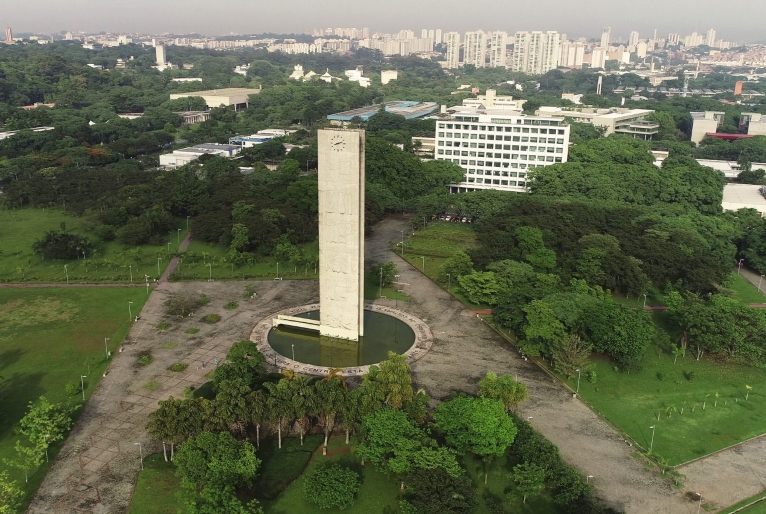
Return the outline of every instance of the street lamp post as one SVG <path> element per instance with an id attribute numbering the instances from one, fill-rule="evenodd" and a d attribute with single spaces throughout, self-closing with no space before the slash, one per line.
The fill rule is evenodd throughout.
<path id="1" fill-rule="evenodd" d="M 760 275 L 759 283 L 758 284 L 758 289 L 760 293 L 761 291 L 761 283 L 764 277 L 764 275 Z"/>
<path id="2" fill-rule="evenodd" d="M 139 442 L 133 444 L 136 445 L 137 445 L 139 449 L 139 453 L 141 470 L 144 470 L 143 461 L 142 450 L 141 443 Z"/>
<path id="3" fill-rule="evenodd" d="M 177 240 L 179 248 L 179 252 L 180 250 L 180 233 L 182 229 L 180 228 L 178 229 L 177 230 Z"/>
<path id="4" fill-rule="evenodd" d="M 424 274 L 425 272 L 425 257 L 423 256 L 421 256 L 422 262 L 422 267 Z"/>
<path id="5" fill-rule="evenodd" d="M 149 288 L 148 275 L 145 275 L 146 289 L 147 297 L 149 294 Z"/>
<path id="6" fill-rule="evenodd" d="M 129 265 L 130 273 L 130 282 L 132 285 L 133 281 L 132 266 L 132 265 L 133 264 Z"/>
<path id="7" fill-rule="evenodd" d="M 69 283 L 68 270 L 68 266 L 66 265 L 64 265 L 65 271 L 67 285 Z"/>
<path id="8" fill-rule="evenodd" d="M 400 230 L 401 234 L 402 234 L 401 243 L 401 252 L 402 258 L 404 255 L 404 230 Z"/>
<path id="9" fill-rule="evenodd" d="M 211 282 L 212 280 L 212 264 L 210 263 L 208 263 L 209 271 L 209 280 L 207 281 Z"/>
<path id="10" fill-rule="evenodd" d="M 158 257 L 157 262 L 157 276 L 159 277 L 161 276 L 160 265 L 161 257 Z"/>
<path id="11" fill-rule="evenodd" d="M 379 297 L 382 297 L 382 290 L 383 272 L 383 268 L 381 265 L 380 273 L 379 292 Z"/>
<path id="12" fill-rule="evenodd" d="M 580 369 L 576 369 L 577 373 L 578 373 L 578 377 L 575 395 L 578 395 L 579 393 L 580 379 L 581 375 L 581 371 Z"/>
<path id="13" fill-rule="evenodd" d="M 187 215 L 186 220 L 186 229 L 188 232 L 189 228 L 189 217 L 191 217 Z"/>
<path id="14" fill-rule="evenodd" d="M 279 262 L 277 262 L 276 265 L 276 270 L 277 278 L 279 278 Z"/>
<path id="15" fill-rule="evenodd" d="M 586 478 L 586 484 L 590 482 L 588 481 L 592 478 L 594 478 L 593 475 L 587 475 Z"/>
<path id="16" fill-rule="evenodd" d="M 655 425 L 648 427 L 652 429 L 652 434 L 650 442 L 650 446 L 649 453 L 651 454 L 653 447 L 653 442 L 655 433 L 656 425 Z"/>
<path id="17" fill-rule="evenodd" d="M 740 272 L 743 265 L 744 259 L 739 259 L 738 268 L 738 274 L 742 274 Z"/>
<path id="18" fill-rule="evenodd" d="M 87 376 L 81 375 L 81 383 L 82 395 L 83 401 L 85 401 L 84 386 L 84 378 L 87 378 Z"/>
<path id="19" fill-rule="evenodd" d="M 128 301 L 129 313 L 129 321 L 133 321 L 132 310 L 131 306 L 133 303 L 132 301 Z"/>
<path id="20" fill-rule="evenodd" d="M 697 514 L 699 514 L 701 509 L 701 505 L 703 501 L 701 494 L 697 493 L 699 497 L 698 507 L 697 512 Z"/>
<path id="21" fill-rule="evenodd" d="M 170 240 L 167 244 L 167 252 L 169 256 L 170 253 L 170 247 L 171 243 Z"/>
<path id="22" fill-rule="evenodd" d="M 105 351 L 106 357 L 108 360 L 109 356 L 108 347 L 108 341 L 111 339 L 107 337 L 105 339 Z"/>
<path id="23" fill-rule="evenodd" d="M 294 348 L 294 344 L 291 344 L 292 354 L 292 359 L 295 360 Z"/>
<path id="24" fill-rule="evenodd" d="M 645 309 L 646 307 L 647 298 L 647 294 L 645 293 L 643 294 L 644 298 L 643 308 Z"/>

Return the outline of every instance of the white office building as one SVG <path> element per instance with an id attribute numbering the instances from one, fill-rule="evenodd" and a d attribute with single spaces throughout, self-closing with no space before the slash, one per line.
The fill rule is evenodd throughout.
<path id="1" fill-rule="evenodd" d="M 470 64 L 480 68 L 485 67 L 486 59 L 487 39 L 486 34 L 482 31 L 477 31 L 473 32 L 465 32 L 464 55 L 464 65 Z"/>
<path id="2" fill-rule="evenodd" d="M 451 69 L 458 69 L 460 62 L 460 34 L 457 32 L 449 32 L 444 35 L 444 39 L 447 46 L 446 57 L 446 68 Z"/>
<path id="3" fill-rule="evenodd" d="M 532 74 L 543 74 L 557 67 L 560 56 L 560 36 L 558 32 L 552 31 L 545 32 L 534 31 L 532 32 L 516 32 L 515 37 L 513 64 L 514 71 Z"/>
<path id="4" fill-rule="evenodd" d="M 600 42 L 600 46 L 604 48 L 608 48 L 611 42 L 611 27 L 605 27 L 602 31 Z"/>
<path id="5" fill-rule="evenodd" d="M 628 45 L 631 49 L 635 48 L 638 44 L 639 40 L 639 32 L 637 31 L 632 31 L 629 36 L 629 41 Z"/>
<path id="6" fill-rule="evenodd" d="M 435 159 L 451 161 L 461 166 L 466 171 L 462 183 L 451 185 L 451 191 L 455 193 L 486 189 L 520 192 L 526 191 L 529 170 L 536 167 L 566 162 L 568 154 L 570 128 L 563 118 L 543 116 L 528 116 L 515 112 L 474 109 L 476 110 L 443 113 L 437 121 Z"/>

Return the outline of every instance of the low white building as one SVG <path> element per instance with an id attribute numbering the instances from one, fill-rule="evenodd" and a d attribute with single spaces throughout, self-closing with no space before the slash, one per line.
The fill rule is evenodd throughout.
<path id="1" fill-rule="evenodd" d="M 455 193 L 486 189 L 494 189 L 507 191 L 526 192 L 529 169 L 567 161 L 569 144 L 570 128 L 564 118 L 549 116 L 528 116 L 512 111 L 477 109 L 471 113 L 463 109 L 442 114 L 436 124 L 436 136 L 435 159 L 450 161 L 461 166 L 465 171 L 463 182 L 451 185 L 451 191 Z"/>
<path id="2" fill-rule="evenodd" d="M 468 98 L 463 100 L 463 106 L 481 109 L 516 111 L 522 111 L 525 100 L 521 100 L 515 99 L 511 96 L 507 95 L 498 95 L 495 89 L 487 89 L 484 95 L 478 95 L 474 98 Z"/>
<path id="3" fill-rule="evenodd" d="M 391 80 L 398 80 L 398 71 L 394 70 L 382 70 L 381 73 L 381 84 L 384 85 L 388 84 Z"/>
<path id="4" fill-rule="evenodd" d="M 167 168 L 174 168 L 188 164 L 193 161 L 204 155 L 212 155 L 230 158 L 236 156 L 240 151 L 242 147 L 235 145 L 231 145 L 210 143 L 208 144 L 202 144 L 187 148 L 176 150 L 170 154 L 160 155 L 160 166 Z"/>
<path id="5" fill-rule="evenodd" d="M 715 133 L 720 125 L 723 124 L 725 113 L 720 111 L 702 111 L 698 112 L 691 112 L 690 114 L 692 118 L 692 128 L 691 141 L 698 145 L 706 135 L 708 133 Z"/>
<path id="6" fill-rule="evenodd" d="M 557 116 L 562 116 L 574 122 L 588 123 L 605 129 L 605 137 L 615 133 L 629 135 L 635 138 L 648 140 L 658 133 L 660 124 L 647 120 L 647 116 L 655 112 L 653 110 L 643 109 L 612 108 L 605 109 L 590 107 L 556 107 L 542 106 L 536 111 L 536 115 Z"/>

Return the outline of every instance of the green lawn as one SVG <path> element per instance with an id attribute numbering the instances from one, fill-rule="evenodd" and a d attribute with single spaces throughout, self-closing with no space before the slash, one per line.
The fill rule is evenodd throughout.
<path id="1" fill-rule="evenodd" d="M 176 254 L 179 248 L 178 242 L 184 239 L 186 232 L 179 220 L 180 232 L 173 230 L 168 236 L 169 245 L 153 246 L 128 246 L 115 242 L 101 243 L 89 230 L 88 222 L 82 218 L 75 217 L 55 209 L 0 210 L 0 233 L 3 243 L 0 253 L 0 282 L 66 283 L 93 282 L 119 283 L 132 281 L 143 285 L 147 274 L 151 280 L 158 277 L 158 263 L 160 272 L 167 266 L 169 257 Z M 96 254 L 85 259 L 76 259 L 69 261 L 52 261 L 43 259 L 32 252 L 32 244 L 48 231 L 60 230 L 63 222 L 67 231 L 88 237 L 96 246 Z"/>
<path id="2" fill-rule="evenodd" d="M 306 470 L 308 473 L 316 466 L 326 462 L 338 462 L 346 464 L 350 467 L 362 470 L 362 483 L 357 495 L 357 499 L 352 507 L 342 512 L 352 514 L 362 514 L 381 513 L 386 507 L 397 508 L 399 497 L 399 481 L 378 471 L 371 464 L 361 468 L 356 459 L 349 452 L 349 447 L 345 445 L 345 439 L 341 436 L 336 436 L 329 441 L 328 456 L 322 456 L 321 448 L 317 449 Z M 288 486 L 280 497 L 275 502 L 264 502 L 264 507 L 267 514 L 282 514 L 319 512 L 318 508 L 304 499 L 303 492 L 304 474 Z"/>
<path id="3" fill-rule="evenodd" d="M 196 240 L 192 240 L 184 256 L 181 264 L 172 277 L 173 280 L 231 280 L 266 279 L 279 277 L 287 279 L 299 279 L 303 278 L 314 279 L 318 278 L 318 271 L 313 263 L 317 261 L 318 251 L 318 241 L 304 244 L 299 246 L 306 258 L 312 264 L 304 264 L 299 267 L 290 262 L 279 262 L 272 256 L 257 256 L 256 262 L 252 264 L 236 265 L 228 261 L 226 248 L 220 245 L 215 245 Z"/>
<path id="4" fill-rule="evenodd" d="M 67 396 L 64 386 L 70 382 L 80 386 L 80 375 L 87 375 L 84 381 L 86 398 L 93 392 L 106 366 L 105 338 L 109 338 L 109 351 L 114 352 L 127 333 L 131 325 L 129 318 L 129 301 L 133 316 L 140 311 L 146 298 L 143 288 L 124 288 L 90 287 L 86 288 L 0 289 L 0 390 L 0 403 L 3 412 L 0 418 L 0 463 L 6 458 L 14 458 L 13 447 L 17 438 L 13 433 L 13 427 L 26 411 L 28 402 L 43 395 L 54 402 L 81 402 L 81 395 Z M 33 473 L 25 487 L 28 502 L 47 470 L 44 463 L 42 468 Z M 60 445 L 50 448 L 49 455 L 52 460 Z M 12 470 L 12 476 L 18 477 L 18 471 Z M 7 467 L 0 464 L 0 470 Z"/>
<path id="5" fill-rule="evenodd" d="M 133 514 L 144 514 L 150 512 L 154 514 L 175 514 L 182 508 L 182 504 L 179 500 L 178 495 L 181 480 L 175 475 L 175 467 L 173 463 L 165 462 L 162 453 L 148 455 L 144 460 L 144 470 L 140 472 L 138 480 L 128 513 Z"/>
<path id="6" fill-rule="evenodd" d="M 526 514 L 554 514 L 558 511 L 552 503 L 550 495 L 545 493 L 536 499 L 528 499 L 526 505 L 516 500 L 512 502 L 509 494 L 515 489 L 508 476 L 512 467 L 508 458 L 498 459 L 490 466 L 487 478 L 487 485 L 484 484 L 484 462 L 479 458 L 472 456 L 461 459 L 469 475 L 477 486 L 476 493 L 477 506 L 474 510 L 474 514 L 491 514 L 498 512 L 492 508 L 496 505 L 503 505 L 506 512 Z"/>
<path id="7" fill-rule="evenodd" d="M 732 290 L 736 299 L 743 303 L 749 304 L 754 303 L 766 303 L 766 295 L 758 291 L 756 287 L 740 275 L 736 273 L 732 273 L 729 281 L 725 285 L 726 288 Z M 762 290 L 766 290 L 766 280 L 762 285 Z"/>
<path id="8" fill-rule="evenodd" d="M 439 283 L 442 266 L 449 258 L 461 251 L 466 252 L 475 245 L 476 235 L 472 225 L 438 221 L 430 223 L 425 230 L 419 230 L 409 237 L 405 232 L 405 243 L 404 258 L 417 269 L 422 271 L 432 280 L 451 292 L 450 293 L 467 306 L 474 309 L 482 309 L 489 306 L 473 304 L 463 295 L 456 281 L 450 277 L 445 283 Z M 396 246 L 395 251 L 401 255 L 401 242 Z"/>
<path id="9" fill-rule="evenodd" d="M 738 512 L 744 514 L 766 514 L 766 499 L 766 490 L 764 492 L 742 501 L 721 511 L 721 514 L 730 514 L 734 512 Z M 740 510 L 745 506 L 752 503 L 754 503 L 751 507 Z M 704 504 L 704 496 L 703 498 L 703 506 Z"/>
<path id="10" fill-rule="evenodd" d="M 596 373 L 596 383 L 590 383 L 583 374 L 580 381 L 579 391 L 582 398 L 643 448 L 647 449 L 651 446 L 652 431 L 651 426 L 655 426 L 653 453 L 675 465 L 710 453 L 766 432 L 766 374 L 756 368 L 715 361 L 704 357 L 697 361 L 690 350 L 673 365 L 673 356 L 648 348 L 640 371 L 628 373 L 615 371 L 612 364 L 605 358 L 593 358 L 591 367 Z M 567 382 L 574 390 L 577 386 L 577 375 Z M 751 385 L 752 389 L 746 401 L 746 385 Z"/>

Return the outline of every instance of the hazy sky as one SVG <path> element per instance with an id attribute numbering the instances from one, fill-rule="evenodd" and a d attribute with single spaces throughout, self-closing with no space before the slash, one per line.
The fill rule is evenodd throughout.
<path id="1" fill-rule="evenodd" d="M 717 29 L 717 37 L 732 41 L 766 42 L 766 0 L 676 0 L 632 2 L 625 0 L 515 0 L 468 1 L 462 0 L 239 0 L 232 2 L 204 0 L 2 0 L 0 27 L 11 26 L 16 33 L 31 32 L 51 33 L 63 30 L 79 31 L 199 33 L 210 35 L 268 32 L 284 33 L 305 32 L 316 27 L 370 27 L 372 31 L 388 32 L 403 29 L 412 29 L 419 35 L 420 28 L 440 28 L 446 31 L 487 30 L 556 30 L 572 37 L 598 37 L 603 26 L 611 26 L 613 37 L 626 39 L 630 30 L 638 30 L 642 36 L 650 37 L 655 27 L 662 38 L 672 31 L 687 34 L 693 31 L 704 32 L 711 27 Z"/>

